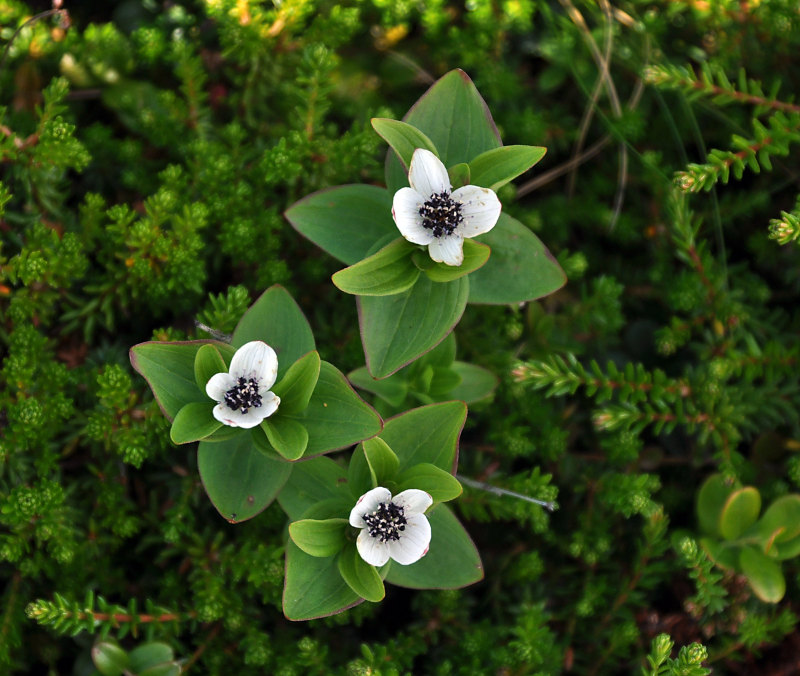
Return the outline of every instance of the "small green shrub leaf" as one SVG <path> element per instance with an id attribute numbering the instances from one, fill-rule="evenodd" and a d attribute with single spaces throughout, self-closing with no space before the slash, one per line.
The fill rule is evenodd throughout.
<path id="1" fill-rule="evenodd" d="M 543 158 L 546 152 L 546 148 L 536 146 L 512 145 L 492 149 L 480 154 L 469 162 L 472 183 L 496 191 L 501 187 L 528 170 Z"/>
<path id="2" fill-rule="evenodd" d="M 321 368 L 321 362 L 318 352 L 312 351 L 295 361 L 288 369 L 281 380 L 272 387 L 273 392 L 281 398 L 278 413 L 282 415 L 302 413 L 307 407 L 317 384 Z"/>
<path id="3" fill-rule="evenodd" d="M 231 523 L 238 523 L 254 517 L 266 508 L 278 494 L 292 472 L 292 464 L 268 457 L 255 448 L 250 434 L 240 434 L 232 439 L 213 443 L 201 441 L 198 448 L 198 468 L 203 485 L 211 501 L 222 516 Z"/>
<path id="4" fill-rule="evenodd" d="M 786 588 L 785 580 L 779 563 L 756 548 L 748 546 L 741 549 L 739 560 L 741 570 L 756 595 L 763 601 L 770 603 L 777 603 L 783 598 Z"/>
<path id="5" fill-rule="evenodd" d="M 384 296 L 402 293 L 412 287 L 421 273 L 411 260 L 411 255 L 417 248 L 401 237 L 381 249 L 371 256 L 349 267 L 339 271 L 332 276 L 333 283 L 341 290 L 349 294 L 367 296 Z"/>
<path id="6" fill-rule="evenodd" d="M 473 272 L 486 264 L 490 257 L 491 249 L 486 245 L 471 239 L 464 239 L 463 246 L 464 260 L 460 266 L 450 266 L 443 263 L 436 263 L 432 266 L 428 267 L 424 272 L 432 281 L 442 283 L 451 281 Z"/>
<path id="7" fill-rule="evenodd" d="M 349 526 L 348 520 L 344 518 L 334 518 L 325 520 L 305 519 L 290 523 L 289 530 L 290 537 L 299 548 L 311 556 L 318 557 L 329 557 L 338 553 L 346 543 L 345 531 Z"/>
<path id="8" fill-rule="evenodd" d="M 746 487 L 734 491 L 728 497 L 723 507 L 719 522 L 720 533 L 726 540 L 734 540 L 756 522 L 761 508 L 761 498 L 759 492 L 753 487 Z"/>
<path id="9" fill-rule="evenodd" d="M 728 546 L 711 538 L 700 538 L 699 542 L 715 565 L 727 570 L 737 570 L 739 549 L 736 547 Z"/>
<path id="10" fill-rule="evenodd" d="M 701 487 L 697 495 L 696 510 L 700 527 L 706 533 L 717 537 L 721 536 L 720 523 L 722 512 L 727 500 L 734 488 L 728 484 L 720 474 L 713 474 L 707 478 Z"/>
<path id="11" fill-rule="evenodd" d="M 91 651 L 92 661 L 99 672 L 104 676 L 121 676 L 129 665 L 129 658 L 127 653 L 114 641 L 107 640 L 105 641 L 100 641 L 93 646 Z"/>
<path id="12" fill-rule="evenodd" d="M 208 398 L 206 402 L 191 402 L 182 407 L 176 415 L 170 430 L 170 439 L 177 444 L 183 444 L 201 440 L 206 438 L 222 427 L 223 423 L 215 419 L 212 413 L 215 403 Z"/>
<path id="13" fill-rule="evenodd" d="M 344 548 L 338 556 L 337 563 L 339 572 L 346 583 L 356 594 L 368 601 L 375 602 L 381 601 L 385 595 L 383 580 L 375 567 L 365 562 L 360 556 L 354 543 Z"/>
<path id="14" fill-rule="evenodd" d="M 419 148 L 427 149 L 438 156 L 438 152 L 430 139 L 421 131 L 408 123 L 386 118 L 372 118 L 371 123 L 373 128 L 391 147 L 396 153 L 406 170 L 410 165 L 414 151 Z"/>

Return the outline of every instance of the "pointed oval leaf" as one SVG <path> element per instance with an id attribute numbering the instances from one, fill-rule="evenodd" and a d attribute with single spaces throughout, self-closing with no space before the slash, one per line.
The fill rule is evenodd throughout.
<path id="1" fill-rule="evenodd" d="M 318 381 L 321 368 L 321 362 L 318 352 L 312 351 L 300 358 L 289 367 L 283 377 L 271 390 L 280 397 L 279 411 L 281 415 L 301 413 L 306 409 Z"/>
<path id="2" fill-rule="evenodd" d="M 335 286 L 345 293 L 367 296 L 384 296 L 402 293 L 412 287 L 421 273 L 411 260 L 411 254 L 418 249 L 401 237 L 400 237 L 367 258 L 334 274 L 332 280 Z"/>
<path id="3" fill-rule="evenodd" d="M 700 527 L 704 532 L 717 537 L 721 536 L 720 521 L 723 509 L 728 498 L 734 489 L 720 474 L 713 474 L 707 478 L 701 487 L 697 495 L 696 510 Z"/>
<path id="4" fill-rule="evenodd" d="M 467 408 L 462 401 L 451 401 L 413 409 L 387 421 L 383 430 L 379 436 L 392 448 L 400 462 L 400 471 L 421 463 L 430 463 L 449 473 L 454 473 L 457 465 L 457 451 L 460 434 L 466 420 Z"/>
<path id="5" fill-rule="evenodd" d="M 443 263 L 437 263 L 425 269 L 424 274 L 428 276 L 432 281 L 441 283 L 450 281 L 471 273 L 485 265 L 489 259 L 491 252 L 491 248 L 482 243 L 469 239 L 465 239 L 463 243 L 464 262 L 459 266 L 450 266 Z"/>
<path id="6" fill-rule="evenodd" d="M 363 452 L 369 467 L 371 478 L 373 482 L 373 487 L 384 486 L 390 481 L 394 480 L 396 474 L 399 466 L 399 461 L 396 455 L 384 440 L 378 437 L 362 442 Z"/>
<path id="7" fill-rule="evenodd" d="M 328 362 L 322 360 L 318 382 L 307 407 L 301 414 L 282 416 L 295 419 L 301 423 L 308 432 L 309 438 L 305 456 L 309 457 L 354 445 L 379 433 L 382 428 L 382 420 L 371 406 L 358 396 L 342 373 Z"/>
<path id="8" fill-rule="evenodd" d="M 345 533 L 349 525 L 348 519 L 342 518 L 333 518 L 324 520 L 306 519 L 293 522 L 289 527 L 289 534 L 294 543 L 302 550 L 311 556 L 318 557 L 330 557 L 338 553 L 346 543 Z"/>
<path id="9" fill-rule="evenodd" d="M 757 597 L 768 603 L 778 603 L 785 595 L 786 583 L 779 563 L 754 547 L 745 547 L 740 551 L 739 561 L 741 570 Z"/>
<path id="10" fill-rule="evenodd" d="M 303 424 L 294 419 L 278 415 L 274 415 L 262 422 L 261 425 L 265 432 L 270 445 L 286 460 L 295 461 L 302 457 L 308 445 L 309 435 Z"/>
<path id="11" fill-rule="evenodd" d="M 425 491 L 431 495 L 435 503 L 444 502 L 454 499 L 462 493 L 462 486 L 452 474 L 430 463 L 422 463 L 405 469 L 397 478 L 398 491 L 414 488 Z"/>
<path id="12" fill-rule="evenodd" d="M 391 214 L 392 197 L 386 189 L 370 185 L 344 185 L 314 193 L 297 202 L 285 212 L 286 219 L 297 231 L 335 258 L 347 265 L 352 265 L 367 257 L 375 243 L 388 234 L 396 236 L 398 232 Z"/>
<path id="13" fill-rule="evenodd" d="M 486 103 L 466 73 L 461 70 L 452 70 L 434 83 L 412 107 L 404 118 L 404 121 L 422 131 L 438 149 L 440 159 L 447 166 L 468 162 L 485 151 L 501 146 L 500 138 Z M 386 164 L 386 185 L 392 193 L 407 184 L 406 172 L 394 153 L 388 153 Z"/>
<path id="14" fill-rule="evenodd" d="M 344 580 L 339 571 L 336 558 L 332 557 L 321 558 L 308 555 L 290 540 L 286 545 L 285 579 L 283 597 L 283 608 L 285 616 L 290 620 L 298 621 L 314 619 L 335 614 L 361 603 L 363 599 L 352 590 Z"/>
<path id="15" fill-rule="evenodd" d="M 358 553 L 355 544 L 351 543 L 340 552 L 337 561 L 338 569 L 342 577 L 351 590 L 367 601 L 378 602 L 384 598 L 385 592 L 383 580 L 375 567 L 365 562 Z"/>
<path id="16" fill-rule="evenodd" d="M 547 149 L 543 147 L 520 145 L 511 145 L 489 150 L 472 159 L 469 163 L 472 184 L 496 191 L 501 187 L 528 170 L 543 158 Z"/>
<path id="17" fill-rule="evenodd" d="M 347 477 L 344 469 L 330 458 L 318 457 L 291 465 L 292 473 L 278 497 L 279 504 L 292 521 L 301 520 L 314 505 L 327 501 L 338 501 L 342 503 L 342 516 L 348 516 L 355 502 L 350 496 Z"/>
<path id="18" fill-rule="evenodd" d="M 453 388 L 448 394 L 449 398 L 461 400 L 468 404 L 478 402 L 491 396 L 499 383 L 498 377 L 483 367 L 455 360 L 451 366 L 452 370 L 460 376 L 460 383 Z"/>
<path id="19" fill-rule="evenodd" d="M 454 398 L 448 395 L 461 383 L 461 377 L 456 371 L 450 368 L 433 367 L 432 379 L 428 391 L 435 398 L 439 400 L 446 398 Z"/>
<path id="20" fill-rule="evenodd" d="M 430 139 L 421 131 L 408 123 L 386 118 L 372 118 L 371 123 L 373 128 L 391 147 L 395 151 L 403 166 L 408 170 L 414 151 L 418 148 L 426 149 L 438 156 L 438 152 Z"/>
<path id="21" fill-rule="evenodd" d="M 215 419 L 212 413 L 214 404 L 210 399 L 205 402 L 191 402 L 182 407 L 175 417 L 170 430 L 170 437 L 174 444 L 183 444 L 201 440 L 206 438 L 222 427 L 223 423 Z"/>
<path id="22" fill-rule="evenodd" d="M 300 308 L 285 288 L 279 285 L 274 285 L 263 293 L 243 316 L 233 333 L 232 344 L 236 349 L 250 341 L 259 340 L 265 342 L 275 350 L 278 358 L 278 378 L 282 377 L 286 370 L 302 356 L 315 349 L 313 334 L 305 316 Z"/>
<path id="23" fill-rule="evenodd" d="M 483 579 L 483 569 L 479 553 L 466 531 L 446 505 L 440 504 L 427 513 L 432 532 L 429 552 L 415 563 L 407 566 L 392 565 L 386 576 L 386 581 L 398 586 L 416 589 L 452 589 L 464 587 Z"/>
<path id="24" fill-rule="evenodd" d="M 400 373 L 382 380 L 377 380 L 371 377 L 365 367 L 361 367 L 347 374 L 348 380 L 355 386 L 360 389 L 373 393 L 394 407 L 400 407 L 405 400 L 408 392 L 407 382 L 402 377 Z"/>
<path id="25" fill-rule="evenodd" d="M 445 338 L 461 318 L 469 295 L 469 278 L 465 276 L 447 283 L 435 283 L 423 275 L 412 288 L 401 294 L 383 297 L 358 297 L 359 321 L 368 370 L 374 378 L 387 377 L 434 347 Z"/>
<path id="26" fill-rule="evenodd" d="M 136 345 L 130 349 L 130 360 L 133 367 L 148 383 L 162 411 L 168 419 L 173 420 L 178 411 L 186 404 L 193 401 L 209 401 L 206 393 L 198 388 L 194 371 L 194 364 L 197 352 L 203 345 L 213 344 L 222 352 L 233 353 L 229 345 L 215 341 L 190 341 L 160 342 L 152 341 Z"/>
<path id="27" fill-rule="evenodd" d="M 204 344 L 199 348 L 195 357 L 194 368 L 195 378 L 197 385 L 201 392 L 205 392 L 206 385 L 211 378 L 218 373 L 225 373 L 229 371 L 229 367 L 224 360 L 216 346 L 212 344 Z"/>
<path id="28" fill-rule="evenodd" d="M 287 462 L 269 458 L 256 449 L 249 434 L 242 434 L 232 439 L 215 443 L 201 441 L 198 448 L 198 468 L 203 485 L 211 501 L 222 516 L 231 523 L 238 523 L 254 517 L 266 508 L 278 494 L 292 472 L 292 465 Z"/>
<path id="29" fill-rule="evenodd" d="M 759 492 L 753 487 L 746 487 L 734 491 L 727 499 L 723 507 L 720 517 L 720 534 L 727 540 L 733 540 L 737 538 L 746 530 L 756 522 L 761 508 L 761 498 Z"/>
<path id="30" fill-rule="evenodd" d="M 566 276 L 559 264 L 536 235 L 521 223 L 505 213 L 501 213 L 499 220 L 493 229 L 478 238 L 491 247 L 491 256 L 485 265 L 470 275 L 470 303 L 487 304 L 513 304 L 537 299 L 550 294 L 562 287 L 567 281 Z"/>

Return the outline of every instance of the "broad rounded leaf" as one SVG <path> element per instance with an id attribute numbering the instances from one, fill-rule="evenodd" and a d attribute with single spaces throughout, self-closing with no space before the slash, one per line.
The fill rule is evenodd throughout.
<path id="1" fill-rule="evenodd" d="M 400 237 L 370 256 L 359 262 L 334 274 L 331 279 L 336 287 L 348 294 L 368 296 L 384 296 L 402 293 L 413 286 L 421 273 L 411 259 L 411 254 L 418 249 L 401 237 Z"/>
<path id="2" fill-rule="evenodd" d="M 392 206 L 392 196 L 386 189 L 370 185 L 344 185 L 314 193 L 297 202 L 285 212 L 286 218 L 297 231 L 329 254 L 347 265 L 352 265 L 365 258 L 376 243 L 388 234 L 397 235 L 397 229 L 391 214 Z"/>
<path id="3" fill-rule="evenodd" d="M 255 448 L 250 434 L 241 434 L 232 439 L 213 443 L 201 441 L 198 448 L 198 468 L 203 485 L 211 501 L 223 517 L 231 523 L 242 522 L 255 516 L 268 506 L 281 490 L 292 471 L 292 463 L 269 458 Z"/>
<path id="4" fill-rule="evenodd" d="M 159 668 L 166 669 L 163 673 L 175 673 L 170 670 L 177 666 L 174 662 L 174 654 L 172 649 L 168 644 L 161 642 L 150 642 L 136 647 L 129 653 L 130 661 L 130 670 L 138 676 L 143 672 Z"/>
<path id="5" fill-rule="evenodd" d="M 279 415 L 275 415 L 262 421 L 262 427 L 271 446 L 286 460 L 295 461 L 302 457 L 307 448 L 309 440 L 309 434 L 303 425 L 296 420 Z"/>
<path id="6" fill-rule="evenodd" d="M 547 148 L 535 146 L 512 145 L 493 149 L 485 152 L 472 159 L 469 163 L 471 177 L 470 181 L 475 185 L 488 188 L 495 191 L 529 169 L 544 157 Z"/>
<path id="7" fill-rule="evenodd" d="M 463 263 L 459 266 L 450 266 L 444 263 L 436 263 L 424 270 L 424 274 L 428 276 L 432 281 L 441 283 L 448 282 L 473 272 L 485 265 L 490 258 L 491 250 L 487 245 L 470 239 L 465 239 L 463 243 L 463 250 L 464 258 Z"/>
<path id="8" fill-rule="evenodd" d="M 568 279 L 559 264 L 536 235 L 521 223 L 504 212 L 500 214 L 496 227 L 478 238 L 480 242 L 491 246 L 492 253 L 487 263 L 470 275 L 470 303 L 487 304 L 512 304 L 534 300 L 550 294 L 562 287 Z"/>
<path id="9" fill-rule="evenodd" d="M 435 503 L 448 501 L 457 498 L 462 492 L 462 486 L 452 474 L 430 463 L 421 463 L 405 470 L 397 477 L 398 491 L 414 488 L 424 491 L 431 495 Z"/>
<path id="10" fill-rule="evenodd" d="M 777 498 L 765 511 L 759 522 L 759 526 L 771 531 L 782 529 L 776 539 L 776 543 L 786 542 L 800 536 L 800 495 L 792 494 Z"/>
<path id="11" fill-rule="evenodd" d="M 385 595 L 383 580 L 375 567 L 367 563 L 362 559 L 353 542 L 341 551 L 337 560 L 338 569 L 342 577 L 354 593 L 368 601 L 375 602 L 381 601 Z"/>
<path id="12" fill-rule="evenodd" d="M 738 560 L 739 548 L 726 545 L 711 538 L 700 538 L 699 542 L 713 563 L 721 568 L 728 570 L 736 570 L 738 567 Z"/>
<path id="13" fill-rule="evenodd" d="M 761 508 L 761 500 L 759 492 L 754 487 L 746 487 L 734 491 L 727 499 L 723 507 L 719 522 L 721 535 L 728 540 L 733 540 L 737 538 L 746 530 L 756 522 Z"/>
<path id="14" fill-rule="evenodd" d="M 460 401 L 451 401 L 413 409 L 387 421 L 383 430 L 379 436 L 392 448 L 400 462 L 400 470 L 422 463 L 430 463 L 449 473 L 455 472 L 457 464 L 457 447 L 460 434 L 466 420 L 467 410 L 466 405 Z"/>
<path id="15" fill-rule="evenodd" d="M 383 297 L 358 297 L 359 321 L 368 370 L 376 378 L 387 377 L 434 347 L 445 338 L 461 318 L 469 295 L 469 277 L 463 277 L 447 283 L 435 283 L 422 274 L 411 289 L 401 294 Z"/>
<path id="16" fill-rule="evenodd" d="M 412 155 L 417 148 L 424 148 L 438 156 L 436 148 L 429 138 L 417 128 L 405 122 L 384 118 L 373 118 L 371 122 L 372 126 L 379 135 L 391 146 L 406 169 L 410 166 Z"/>
<path id="17" fill-rule="evenodd" d="M 307 554 L 316 557 L 329 557 L 338 553 L 346 543 L 345 533 L 350 524 L 346 518 L 334 518 L 325 520 L 305 519 L 293 522 L 289 527 L 289 534 L 294 543 Z"/>
<path id="18" fill-rule="evenodd" d="M 218 373 L 225 373 L 229 371 L 229 366 L 225 362 L 217 347 L 212 344 L 204 344 L 199 348 L 195 357 L 194 368 L 196 383 L 201 392 L 205 392 L 206 385 L 211 378 Z"/>
<path id="19" fill-rule="evenodd" d="M 390 567 L 385 581 L 398 586 L 419 589 L 451 589 L 463 587 L 475 583 L 483 578 L 483 569 L 479 553 L 466 531 L 446 505 L 440 504 L 427 513 L 432 533 L 429 552 L 416 563 L 406 566 L 394 565 Z"/>
<path id="20" fill-rule="evenodd" d="M 701 487 L 697 495 L 696 510 L 701 530 L 711 535 L 720 536 L 720 518 L 727 499 L 734 489 L 720 474 L 713 474 L 707 478 Z"/>
<path id="21" fill-rule="evenodd" d="M 91 651 L 92 661 L 99 672 L 104 676 L 121 676 L 129 665 L 129 658 L 126 652 L 114 641 L 100 641 L 93 646 Z"/>
<path id="22" fill-rule="evenodd" d="M 206 402 L 191 402 L 182 407 L 176 415 L 170 430 L 170 438 L 176 444 L 183 444 L 201 440 L 210 436 L 224 425 L 214 417 L 212 411 L 215 404 L 208 398 Z"/>
<path id="23" fill-rule="evenodd" d="M 302 357 L 289 367 L 282 379 L 273 386 L 272 391 L 280 397 L 279 413 L 283 415 L 300 413 L 306 409 L 316 386 L 321 368 L 321 362 L 318 352 L 312 351 Z"/>
<path id="24" fill-rule="evenodd" d="M 205 392 L 198 388 L 195 376 L 194 365 L 197 352 L 203 345 L 212 344 L 222 352 L 232 355 L 235 350 L 226 344 L 215 341 L 190 341 L 160 342 L 152 341 L 136 345 L 130 349 L 130 360 L 134 369 L 144 377 L 151 389 L 162 411 L 168 419 L 173 420 L 178 411 L 186 404 L 193 401 L 205 402 L 209 400 Z"/>
<path id="25" fill-rule="evenodd" d="M 315 349 L 313 334 L 307 320 L 302 311 L 286 289 L 279 285 L 274 285 L 263 293 L 243 316 L 233 333 L 232 344 L 236 349 L 251 341 L 258 340 L 266 343 L 275 350 L 278 357 L 278 378 L 282 377 L 286 370 L 302 356 Z"/>
<path id="26" fill-rule="evenodd" d="M 757 548 L 751 547 L 746 547 L 741 550 L 739 560 L 741 570 L 756 595 L 763 601 L 770 603 L 777 603 L 783 598 L 786 588 L 785 580 L 779 563 L 767 556 Z"/>
<path id="27" fill-rule="evenodd" d="M 288 619 L 298 621 L 320 618 L 341 612 L 362 602 L 362 598 L 354 592 L 343 579 L 338 569 L 337 558 L 331 557 L 322 558 L 309 556 L 290 540 L 286 546 L 285 580 L 283 595 L 283 611 Z"/>

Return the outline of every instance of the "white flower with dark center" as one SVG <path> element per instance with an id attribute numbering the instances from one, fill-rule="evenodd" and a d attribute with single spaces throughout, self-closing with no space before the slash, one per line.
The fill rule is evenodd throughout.
<path id="1" fill-rule="evenodd" d="M 206 392 L 210 398 L 218 402 L 213 411 L 214 417 L 219 421 L 232 427 L 251 428 L 256 426 L 276 411 L 281 399 L 269 389 L 276 382 L 278 366 L 277 356 L 274 350 L 263 341 L 251 341 L 239 348 L 232 358 L 229 373 L 216 373 L 207 383 Z"/>
<path id="2" fill-rule="evenodd" d="M 358 551 L 362 559 L 372 566 L 383 566 L 390 558 L 403 565 L 411 564 L 419 560 L 427 553 L 431 537 L 430 525 L 423 512 L 434 503 L 432 497 L 426 492 L 416 489 L 408 489 L 393 497 L 387 488 L 377 487 L 362 495 L 350 513 L 349 522 L 352 526 L 361 529 L 356 542 Z"/>
<path id="3" fill-rule="evenodd" d="M 392 210 L 394 220 L 403 237 L 413 244 L 427 245 L 430 256 L 435 261 L 458 267 L 463 263 L 463 242 L 465 237 L 471 238 L 489 231 L 495 226 L 501 211 L 501 205 L 495 193 L 491 189 L 468 185 L 453 190 L 444 164 L 431 152 L 425 149 L 416 149 L 413 154 L 409 170 L 409 187 L 402 188 L 395 193 Z"/>

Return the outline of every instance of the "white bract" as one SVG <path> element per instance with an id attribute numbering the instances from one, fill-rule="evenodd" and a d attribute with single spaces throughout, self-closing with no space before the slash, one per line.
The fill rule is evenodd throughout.
<path id="1" fill-rule="evenodd" d="M 281 399 L 269 389 L 276 382 L 278 366 L 277 355 L 271 347 L 262 341 L 251 341 L 239 348 L 232 358 L 229 373 L 216 373 L 207 383 L 206 392 L 210 398 L 218 402 L 213 411 L 214 417 L 219 421 L 232 427 L 251 428 L 256 426 L 276 411 Z"/>
<path id="2" fill-rule="evenodd" d="M 377 487 L 362 495 L 350 513 L 349 524 L 361 530 L 356 541 L 357 549 L 362 559 L 372 566 L 383 566 L 390 558 L 403 565 L 411 564 L 419 560 L 427 553 L 431 537 L 430 525 L 424 513 L 433 502 L 432 497 L 426 492 L 416 489 L 408 489 L 393 497 L 387 488 Z"/>
<path id="3" fill-rule="evenodd" d="M 395 222 L 403 237 L 410 242 L 427 246 L 432 260 L 452 266 L 460 266 L 463 262 L 463 242 L 465 237 L 470 238 L 488 232 L 495 226 L 501 211 L 501 205 L 493 190 L 472 185 L 463 186 L 453 191 L 445 165 L 432 153 L 425 149 L 416 149 L 413 154 L 409 170 L 409 187 L 402 188 L 394 194 L 392 212 Z"/>

